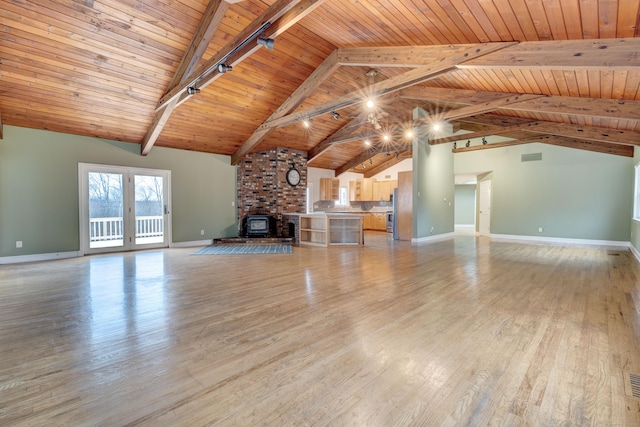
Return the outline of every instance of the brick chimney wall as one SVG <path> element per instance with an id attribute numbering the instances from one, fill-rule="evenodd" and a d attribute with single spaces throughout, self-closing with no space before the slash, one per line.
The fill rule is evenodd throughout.
<path id="1" fill-rule="evenodd" d="M 288 236 L 288 225 L 283 222 L 282 214 L 289 213 L 303 213 L 306 209 L 305 197 L 307 184 L 307 152 L 278 147 L 270 150 L 251 153 L 247 155 L 237 165 L 238 235 L 242 235 L 242 224 L 245 217 L 252 214 L 266 214 L 276 217 L 277 236 Z M 286 180 L 286 172 L 294 165 L 301 175 L 301 182 L 295 187 L 290 186 Z"/>

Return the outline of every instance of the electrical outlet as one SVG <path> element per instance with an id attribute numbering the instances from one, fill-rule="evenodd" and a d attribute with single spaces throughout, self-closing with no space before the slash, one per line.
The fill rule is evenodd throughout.
<path id="1" fill-rule="evenodd" d="M 541 227 L 539 227 L 538 230 L 538 232 L 542 233 L 543 232 L 543 228 Z"/>
<path id="2" fill-rule="evenodd" d="M 235 202 L 233 200 L 231 203 L 232 208 L 233 207 L 235 206 Z"/>
<path id="3" fill-rule="evenodd" d="M 200 230 L 200 234 L 203 235 L 205 234 L 204 230 Z"/>
<path id="4" fill-rule="evenodd" d="M 16 248 L 22 248 L 23 246 L 23 242 L 21 241 L 16 241 Z"/>

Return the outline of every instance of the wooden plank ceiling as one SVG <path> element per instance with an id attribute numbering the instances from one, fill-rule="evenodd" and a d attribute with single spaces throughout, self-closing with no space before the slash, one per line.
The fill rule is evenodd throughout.
<path id="1" fill-rule="evenodd" d="M 540 142 L 631 157 L 634 145 L 640 145 L 640 0 L 488 0 L 395 1 L 293 0 L 245 1 L 199 0 L 25 0 L 0 2 L 0 120 L 5 124 L 138 143 L 144 155 L 158 146 L 230 155 L 235 163 L 247 152 L 278 146 L 309 151 L 309 166 L 333 169 L 338 173 L 350 170 L 370 175 L 412 154 L 404 132 L 416 126 L 430 126 L 432 117 L 450 122 L 456 130 L 471 132 L 458 139 L 431 134 L 430 144 L 457 142 L 454 152 L 498 147 L 496 134 L 509 139 L 499 145 Z M 411 121 L 411 111 L 418 106 L 430 113 L 430 120 Z M 276 39 L 273 51 L 257 45 L 256 37 Z M 363 100 L 376 94 L 376 107 L 368 111 Z M 219 73 L 219 64 L 232 66 L 232 71 Z M 303 127 L 303 119 L 311 119 L 311 127 Z"/>

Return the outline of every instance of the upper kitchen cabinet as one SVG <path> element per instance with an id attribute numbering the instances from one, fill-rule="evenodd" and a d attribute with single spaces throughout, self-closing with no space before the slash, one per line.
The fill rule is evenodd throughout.
<path id="1" fill-rule="evenodd" d="M 340 180 L 337 178 L 320 178 L 320 200 L 327 201 L 339 201 L 339 194 Z"/>

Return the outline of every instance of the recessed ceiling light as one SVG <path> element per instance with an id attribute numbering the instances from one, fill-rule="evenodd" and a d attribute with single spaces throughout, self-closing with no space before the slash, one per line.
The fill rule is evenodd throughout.
<path id="1" fill-rule="evenodd" d="M 366 103 L 367 108 L 372 109 L 375 105 L 374 101 L 372 100 L 374 99 L 368 99 Z"/>

